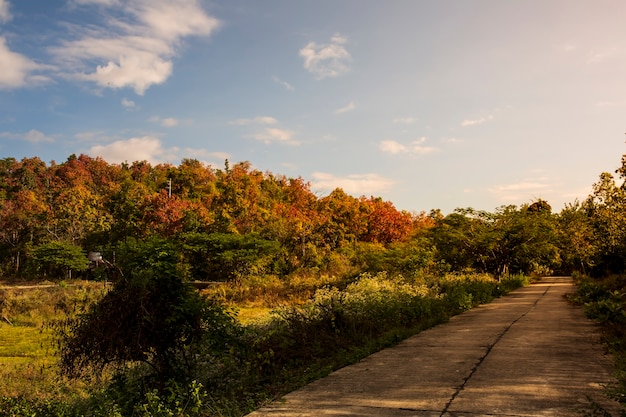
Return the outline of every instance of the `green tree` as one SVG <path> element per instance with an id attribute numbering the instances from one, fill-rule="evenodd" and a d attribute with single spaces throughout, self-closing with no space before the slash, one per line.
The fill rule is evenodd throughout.
<path id="1" fill-rule="evenodd" d="M 597 249 L 596 253 L 595 268 L 598 273 L 620 273 L 624 271 L 626 266 L 626 154 L 622 158 L 622 166 L 615 171 L 619 175 L 620 185 L 613 175 L 607 172 L 601 174 L 598 182 L 593 185 L 592 193 L 585 201 L 584 205 L 596 236 Z"/>
<path id="2" fill-rule="evenodd" d="M 67 321 L 61 332 L 61 367 L 64 374 L 70 377 L 77 377 L 101 372 L 109 365 L 118 365 L 117 372 L 125 373 L 129 365 L 143 364 L 148 377 L 143 382 L 148 389 L 156 388 L 162 390 L 169 379 L 189 384 L 195 366 L 202 362 L 195 360 L 197 355 L 223 354 L 236 342 L 239 330 L 235 320 L 222 306 L 202 298 L 198 292 L 181 278 L 179 256 L 170 243 L 152 239 L 144 243 L 135 242 L 134 249 L 125 254 L 123 275 L 114 281 L 114 286 L 102 299 L 85 313 Z"/>
<path id="3" fill-rule="evenodd" d="M 89 263 L 86 255 L 79 246 L 67 242 L 59 241 L 55 241 L 44 244 L 35 246 L 32 250 L 31 261 L 32 266 L 38 273 L 47 278 L 60 279 L 71 277 L 73 271 L 82 272 L 87 270 Z"/>
<path id="4" fill-rule="evenodd" d="M 236 279 L 243 276 L 252 274 L 257 275 L 273 272 L 273 263 L 280 249 L 278 242 L 263 239 L 257 234 L 250 234 L 244 235 L 217 233 L 207 234 L 189 233 L 181 236 L 186 260 L 191 269 L 192 279 L 203 280 L 224 281 Z"/>
<path id="5" fill-rule="evenodd" d="M 559 270 L 561 274 L 570 274 L 575 271 L 585 274 L 589 273 L 593 267 L 597 256 L 598 246 L 596 242 L 595 232 L 585 204 L 584 205 L 577 201 L 573 203 L 566 205 L 557 216 L 557 223 L 558 243 L 562 264 Z"/>
<path id="6" fill-rule="evenodd" d="M 437 250 L 437 256 L 454 270 L 469 268 L 491 273 L 498 277 L 511 273 L 545 273 L 554 268 L 559 266 L 560 262 L 556 229 L 556 221 L 547 202 L 540 200 L 535 203 L 518 208 L 512 205 L 501 207 L 494 213 L 470 209 L 458 209 L 453 213 L 437 221 L 436 226 L 429 231 Z"/>

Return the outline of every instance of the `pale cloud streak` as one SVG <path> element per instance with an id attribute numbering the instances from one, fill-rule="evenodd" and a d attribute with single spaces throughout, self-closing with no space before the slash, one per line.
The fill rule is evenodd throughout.
<path id="1" fill-rule="evenodd" d="M 292 85 L 285 81 L 275 76 L 274 75 L 273 80 L 274 82 L 282 86 L 288 91 L 293 92 L 295 89 Z"/>
<path id="2" fill-rule="evenodd" d="M 336 109 L 334 113 L 336 114 L 340 114 L 348 112 L 353 110 L 356 108 L 356 104 L 352 101 L 345 106 L 341 108 Z"/>
<path id="3" fill-rule="evenodd" d="M 417 121 L 416 120 L 414 117 L 399 117 L 395 118 L 391 121 L 395 124 L 403 124 L 408 125 L 413 124 Z"/>
<path id="4" fill-rule="evenodd" d="M 55 137 L 47 135 L 35 129 L 32 129 L 24 133 L 18 133 L 6 132 L 0 133 L 0 137 L 6 138 L 14 140 L 23 141 L 35 144 L 40 143 L 50 143 L 55 142 Z"/>
<path id="5" fill-rule="evenodd" d="M 252 118 L 242 118 L 229 122 L 229 124 L 237 126 L 250 126 L 253 131 L 246 134 L 242 137 L 258 140 L 266 144 L 276 143 L 275 142 L 294 145 L 299 143 L 292 140 L 295 135 L 295 132 L 278 126 L 279 124 L 278 120 L 273 117 L 267 116 L 259 116 Z"/>
<path id="6" fill-rule="evenodd" d="M 133 110 L 137 108 L 136 103 L 132 100 L 130 100 L 126 98 L 122 98 L 121 102 L 122 106 L 128 110 Z"/>
<path id="7" fill-rule="evenodd" d="M 331 39 L 330 43 L 326 44 L 318 44 L 314 42 L 309 43 L 299 51 L 299 55 L 304 59 L 304 68 L 313 74 L 318 79 L 338 77 L 345 74 L 350 71 L 351 56 L 344 46 L 347 42 L 347 38 L 339 34 L 335 34 Z"/>
<path id="8" fill-rule="evenodd" d="M 385 140 L 379 143 L 379 149 L 386 153 L 395 154 L 401 154 L 424 155 L 434 153 L 439 151 L 439 148 L 425 145 L 427 141 L 427 137 L 422 137 L 407 144 L 404 144 L 394 140 Z"/>
<path id="9" fill-rule="evenodd" d="M 72 3 L 78 5 L 88 5 L 93 4 L 91 5 L 112 6 L 117 5 L 121 2 L 118 0 L 72 0 L 71 4 Z"/>
<path id="10" fill-rule="evenodd" d="M 165 127 L 174 127 L 180 124 L 180 120 L 171 117 L 167 118 L 163 118 L 157 117 L 155 116 L 150 119 L 150 121 L 158 123 L 162 126 Z"/>
<path id="11" fill-rule="evenodd" d="M 244 126 L 253 124 L 270 125 L 278 124 L 278 120 L 272 117 L 266 116 L 260 116 L 253 118 L 241 118 L 228 123 L 232 125 Z"/>
<path id="12" fill-rule="evenodd" d="M 375 194 L 388 191 L 393 187 L 394 181 L 388 178 L 383 177 L 376 173 L 358 174 L 354 174 L 343 177 L 329 173 L 319 172 L 314 172 L 312 175 L 313 179 L 311 185 L 313 189 L 325 191 L 331 191 L 337 188 L 341 188 L 347 193 L 355 195 L 366 195 Z"/>
<path id="13" fill-rule="evenodd" d="M 260 141 L 261 141 L 267 144 L 274 142 L 293 143 L 291 140 L 294 136 L 294 132 L 290 130 L 277 128 L 266 128 L 261 131 L 246 136 Z"/>
<path id="14" fill-rule="evenodd" d="M 10 4 L 9 4 L 8 0 L 0 0 L 0 22 L 5 23 L 9 22 L 12 18 L 12 16 L 9 9 Z"/>
<path id="15" fill-rule="evenodd" d="M 464 127 L 478 125 L 485 123 L 494 119 L 493 115 L 489 115 L 478 119 L 465 119 L 460 125 Z"/>
<path id="16" fill-rule="evenodd" d="M 499 200 L 505 203 L 517 204 L 521 201 L 529 201 L 534 198 L 545 197 L 547 193 L 554 193 L 554 184 L 552 179 L 543 176 L 539 177 L 527 178 L 520 181 L 507 184 L 499 184 L 488 188 L 489 192 L 497 196 Z"/>
<path id="17" fill-rule="evenodd" d="M 179 151 L 180 158 L 189 158 L 196 159 L 200 161 L 206 165 L 218 166 L 222 166 L 225 160 L 231 158 L 231 154 L 224 152 L 213 152 L 203 149 L 186 148 Z"/>
<path id="18" fill-rule="evenodd" d="M 98 27 L 71 27 L 73 33 L 79 32 L 78 39 L 67 40 L 56 46 L 49 49 L 65 72 L 64 77 L 96 83 L 99 87 L 117 89 L 130 87 L 139 95 L 143 95 L 148 88 L 165 82 L 173 73 L 173 60 L 183 39 L 189 36 L 209 36 L 220 27 L 220 22 L 204 12 L 197 0 L 174 0 L 160 2 L 149 0 L 131 0 L 124 2 L 100 0 L 81 0 L 74 3 L 81 6 L 98 5 L 102 13 L 111 12 L 103 18 L 105 23 Z M 112 17 L 124 13 L 124 19 Z"/>

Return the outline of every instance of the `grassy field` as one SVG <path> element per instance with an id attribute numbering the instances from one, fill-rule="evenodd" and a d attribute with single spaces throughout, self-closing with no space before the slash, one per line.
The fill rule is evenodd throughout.
<path id="1" fill-rule="evenodd" d="M 64 397 L 84 394 L 86 386 L 75 381 L 70 383 L 59 376 L 53 323 L 79 311 L 85 305 L 99 298 L 104 292 L 103 283 L 76 282 L 55 284 L 46 283 L 37 286 L 29 285 L 0 285 L 0 395 L 42 399 Z"/>
<path id="2" fill-rule="evenodd" d="M 53 323 L 78 312 L 85 306 L 101 297 L 106 291 L 102 282 L 73 281 L 56 284 L 46 282 L 38 284 L 20 284 L 0 283 L 0 396 L 5 396 L 44 399 L 63 398 L 86 395 L 87 388 L 81 381 L 68 381 L 60 377 L 57 362 L 57 355 Z M 293 288 L 284 289 L 276 282 L 272 283 L 266 282 L 264 286 L 257 286 L 253 291 L 251 285 L 239 286 L 230 286 L 205 292 L 205 296 L 221 298 L 223 302 L 229 298 L 229 304 L 236 312 L 238 320 L 243 324 L 257 323 L 268 318 L 273 307 L 278 305 L 287 298 L 293 299 Z M 234 299 L 240 304 L 235 307 Z"/>

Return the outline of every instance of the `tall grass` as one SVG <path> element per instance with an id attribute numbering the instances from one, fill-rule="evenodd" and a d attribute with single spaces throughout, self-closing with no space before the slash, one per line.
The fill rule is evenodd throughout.
<path id="1" fill-rule="evenodd" d="M 0 395 L 30 399 L 52 399 L 85 394 L 85 385 L 80 382 L 72 382 L 61 379 L 57 374 L 57 356 L 54 333 L 51 324 L 55 321 L 80 312 L 83 307 L 94 302 L 103 294 L 104 288 L 102 283 L 76 282 L 49 285 L 25 287 L 0 287 Z"/>

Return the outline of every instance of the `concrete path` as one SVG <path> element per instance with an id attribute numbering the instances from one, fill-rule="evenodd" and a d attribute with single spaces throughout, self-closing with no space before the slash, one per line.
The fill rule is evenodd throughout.
<path id="1" fill-rule="evenodd" d="M 581 410 L 589 409 L 590 399 L 602 404 L 617 417 L 619 408 L 605 397 L 603 385 L 614 382 L 611 376 L 611 357 L 605 355 L 599 340 L 598 328 L 586 318 L 580 308 L 570 305 L 564 296 L 575 290 L 571 278 L 545 278 L 539 283 L 516 291 L 491 303 L 452 318 L 449 322 L 418 334 L 393 347 L 374 354 L 354 365 L 343 368 L 249 415 L 255 417 L 352 416 L 372 417 L 379 416 L 399 417 L 414 416 L 582 416 Z"/>

